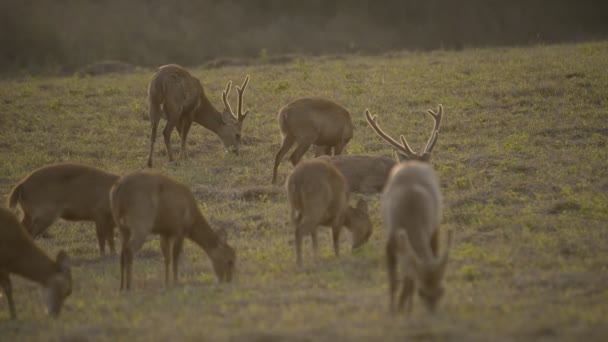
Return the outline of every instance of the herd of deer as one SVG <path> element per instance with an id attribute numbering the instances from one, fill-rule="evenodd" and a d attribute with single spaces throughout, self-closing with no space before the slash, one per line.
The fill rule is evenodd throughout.
<path id="1" fill-rule="evenodd" d="M 278 166 L 285 155 L 295 143 L 290 159 L 295 168 L 286 181 L 287 197 L 291 208 L 290 219 L 295 231 L 296 264 L 302 265 L 301 247 L 303 236 L 311 234 L 314 257 L 318 257 L 317 226 L 331 226 L 335 255 L 339 256 L 339 238 L 342 227 L 346 226 L 352 235 L 352 248 L 357 248 L 368 241 L 373 230 L 366 202 L 360 199 L 354 208 L 349 205 L 350 192 L 381 192 L 381 214 L 387 233 L 386 253 L 391 311 L 411 310 L 414 290 L 418 287 L 418 295 L 430 311 L 434 311 L 443 293 L 442 281 L 453 236 L 450 231 L 444 250 L 439 253 L 439 226 L 442 215 L 442 199 L 438 179 L 430 162 L 431 153 L 437 140 L 443 113 L 441 104 L 437 112 L 428 110 L 435 123 L 430 139 L 421 155 L 413 151 L 402 134 L 397 142 L 380 128 L 376 117 L 365 111 L 366 120 L 374 131 L 395 149 L 398 163 L 389 158 L 364 155 L 341 155 L 354 133 L 349 111 L 331 100 L 320 98 L 302 98 L 289 103 L 279 111 L 278 118 L 282 141 L 274 162 L 272 183 L 276 184 Z M 71 294 L 72 282 L 69 257 L 61 250 L 53 261 L 32 241 L 59 218 L 75 221 L 94 221 L 100 253 L 105 255 L 106 243 L 114 254 L 114 227 L 118 225 L 122 239 L 120 289 L 130 289 L 133 258 L 149 234 L 158 234 L 165 265 L 165 286 L 170 284 L 170 267 L 174 285 L 178 279 L 178 261 L 185 237 L 191 239 L 205 251 L 220 282 L 231 282 L 237 255 L 227 242 L 225 231 L 214 231 L 203 216 L 189 187 L 157 172 L 139 171 L 120 176 L 92 167 L 76 164 L 63 163 L 48 165 L 34 171 L 13 188 L 8 201 L 10 209 L 20 205 L 23 215 L 20 222 L 12 211 L 0 207 L 0 282 L 8 301 L 11 318 L 16 317 L 9 274 L 14 273 L 41 284 L 44 288 L 46 306 L 50 315 L 58 315 L 64 300 Z M 249 81 L 249 75 L 238 89 L 237 114 L 233 112 L 228 100 L 231 81 L 223 92 L 224 111 L 220 112 L 209 101 L 199 80 L 176 64 L 160 67 L 149 82 L 148 95 L 151 130 L 148 166 L 152 166 L 153 149 L 160 117 L 167 119 L 163 134 L 169 160 L 173 160 L 170 141 L 171 132 L 176 128 L 181 138 L 180 158 L 187 159 L 186 139 L 193 121 L 214 132 L 227 150 L 239 154 L 242 124 L 248 113 L 243 113 L 243 95 Z M 316 158 L 298 163 L 311 144 L 315 146 Z M 394 297 L 400 286 L 401 290 L 397 304 Z"/>

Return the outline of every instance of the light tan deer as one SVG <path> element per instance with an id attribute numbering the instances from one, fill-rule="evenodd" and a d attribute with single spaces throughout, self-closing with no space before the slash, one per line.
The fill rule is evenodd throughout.
<path id="1" fill-rule="evenodd" d="M 290 157 L 291 162 L 294 167 L 312 144 L 316 146 L 316 155 L 322 153 L 331 154 L 332 147 L 334 155 L 340 155 L 353 136 L 353 126 L 349 112 L 342 106 L 328 99 L 320 98 L 301 98 L 291 102 L 279 110 L 278 120 L 282 138 L 281 146 L 275 157 L 273 171 L 272 184 L 276 184 L 278 167 L 283 158 L 293 145 L 298 144 Z"/>
<path id="2" fill-rule="evenodd" d="M 190 189 L 185 185 L 161 174 L 142 171 L 138 171 L 124 176 L 115 184 L 110 193 L 110 198 L 113 216 L 119 226 L 122 238 L 121 264 L 121 290 L 130 288 L 131 284 L 133 256 L 142 246 L 149 234 L 159 234 L 161 238 L 160 243 L 165 265 L 165 285 L 169 287 L 169 264 L 172 265 L 173 284 L 178 284 L 178 260 L 181 253 L 184 238 L 188 238 L 200 246 L 210 258 L 216 275 L 220 282 L 231 282 L 236 259 L 235 250 L 226 243 L 225 234 L 219 234 L 213 231 L 199 210 L 197 203 Z"/>
<path id="3" fill-rule="evenodd" d="M 298 266 L 302 266 L 301 248 L 303 236 L 310 234 L 312 238 L 313 253 L 318 260 L 317 229 L 320 224 L 331 227 L 335 255 L 339 257 L 339 237 L 342 226 L 346 226 L 352 234 L 352 249 L 359 247 L 369 240 L 372 232 L 372 226 L 368 211 L 367 203 L 360 199 L 355 208 L 348 206 L 349 193 L 347 184 L 343 176 L 331 163 L 318 159 L 314 159 L 299 163 L 287 179 L 286 188 L 291 209 L 290 214 L 292 224 L 295 230 L 296 257 Z"/>
<path id="4" fill-rule="evenodd" d="M 14 208 L 18 203 L 24 214 L 21 222 L 28 232 L 35 238 L 46 231 L 51 224 L 59 218 L 72 221 L 95 221 L 96 230 L 100 253 L 105 255 L 105 246 L 107 242 L 111 251 L 115 253 L 114 240 L 114 223 L 110 209 L 108 196 L 111 186 L 120 177 L 93 167 L 70 163 L 59 163 L 45 166 L 32 172 L 14 187 L 9 197 L 9 207 Z"/>
<path id="5" fill-rule="evenodd" d="M 452 239 L 452 231 L 448 233 L 447 244 L 443 251 L 439 254 L 439 227 L 442 215 L 442 198 L 439 181 L 430 162 L 431 153 L 436 142 L 443 114 L 443 108 L 440 104 L 438 112 L 428 111 L 435 121 L 434 129 L 422 154 L 414 153 L 403 135 L 400 136 L 402 143 L 398 143 L 379 127 L 376 116 L 372 117 L 368 110 L 365 111 L 367 121 L 377 134 L 400 152 L 404 160 L 392 169 L 387 183 L 381 197 L 382 216 L 387 232 L 386 256 L 389 282 L 389 303 L 391 311 L 403 311 L 406 304 L 408 313 L 412 311 L 413 294 L 417 286 L 419 296 L 429 311 L 434 313 L 444 292 L 442 281 L 448 260 Z M 394 298 L 399 286 L 401 281 L 401 291 L 396 309 Z M 397 267 L 401 263 L 402 274 L 399 280 Z"/>
<path id="6" fill-rule="evenodd" d="M 376 193 L 380 193 L 387 181 L 390 171 L 396 164 L 396 160 L 383 156 L 376 156 L 356 154 L 347 154 L 343 155 L 331 156 L 324 155 L 317 158 L 326 160 L 332 163 L 344 176 L 351 192 L 355 192 L 367 194 Z"/>
<path id="7" fill-rule="evenodd" d="M 40 284 L 44 287 L 44 299 L 48 314 L 52 316 L 58 316 L 65 300 L 72 292 L 72 281 L 69 258 L 63 250 L 58 253 L 55 261 L 51 260 L 39 247 L 35 245 L 32 239 L 12 212 L 4 208 L 0 208 L 0 285 L 3 289 L 8 302 L 8 306 L 11 318 L 16 320 L 17 316 L 12 293 L 12 285 L 9 274 L 15 274 Z"/>
<path id="8" fill-rule="evenodd" d="M 188 71 L 176 64 L 161 66 L 153 76 L 148 87 L 149 114 L 151 122 L 150 149 L 148 159 L 148 167 L 152 167 L 152 158 L 159 122 L 162 117 L 168 120 L 163 132 L 163 136 L 169 160 L 174 161 L 170 143 L 172 130 L 176 128 L 181 138 L 180 159 L 188 159 L 186 140 L 193 121 L 215 133 L 219 138 L 226 150 L 230 150 L 238 155 L 241 138 L 242 123 L 250 111 L 242 112 L 243 101 L 243 95 L 250 79 L 248 74 L 241 87 L 237 86 L 238 98 L 236 115 L 233 111 L 228 101 L 228 96 L 233 82 L 229 81 L 222 95 L 224 106 L 223 112 L 218 111 L 209 101 L 199 80 L 191 75 Z"/>

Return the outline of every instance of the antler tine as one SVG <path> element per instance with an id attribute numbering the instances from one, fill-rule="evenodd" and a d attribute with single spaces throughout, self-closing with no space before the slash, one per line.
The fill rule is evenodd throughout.
<path id="1" fill-rule="evenodd" d="M 383 139 L 390 144 L 395 148 L 409 156 L 416 155 L 411 149 L 405 140 L 402 135 L 402 141 L 404 141 L 404 145 L 400 144 L 380 128 L 377 122 L 377 115 L 373 116 L 370 114 L 369 109 L 365 109 L 365 114 L 367 121 L 377 134 Z"/>
<path id="2" fill-rule="evenodd" d="M 433 118 L 435 122 L 433 131 L 439 131 L 443 115 L 443 107 L 440 103 L 438 107 L 438 112 L 435 112 L 429 109 L 428 108 L 427 113 L 431 115 Z"/>
<path id="3" fill-rule="evenodd" d="M 243 96 L 245 89 L 249 83 L 250 77 L 251 76 L 247 75 L 241 87 L 237 86 L 236 87 L 238 95 L 237 110 L 237 120 L 241 122 L 245 119 L 246 115 L 250 112 L 249 111 L 248 109 L 245 113 L 242 112 L 243 102 Z"/>
<path id="4" fill-rule="evenodd" d="M 439 132 L 440 131 L 434 131 L 431 136 L 425 148 L 424 153 L 431 153 L 436 143 Z"/>
<path id="5" fill-rule="evenodd" d="M 404 147 L 409 151 L 411 152 L 408 152 L 414 155 L 417 155 L 417 153 L 413 152 L 412 148 L 410 146 L 406 140 L 404 135 L 400 135 L 400 138 Z"/>
<path id="6" fill-rule="evenodd" d="M 438 112 L 435 112 L 429 109 L 427 113 L 433 117 L 434 122 L 434 127 L 430 137 L 424 150 L 424 153 L 431 153 L 435 145 L 438 135 L 443 115 L 443 107 L 440 103 L 438 107 Z"/>
<path id="7" fill-rule="evenodd" d="M 232 81 L 228 81 L 226 88 L 222 93 L 222 98 L 225 106 L 232 115 L 236 117 L 233 112 L 229 102 L 227 98 L 230 92 L 232 84 Z"/>

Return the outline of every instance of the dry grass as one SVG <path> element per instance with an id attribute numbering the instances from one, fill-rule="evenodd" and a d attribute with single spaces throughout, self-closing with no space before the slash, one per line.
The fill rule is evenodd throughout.
<path id="1" fill-rule="evenodd" d="M 608 42 L 528 48 L 467 50 L 460 52 L 402 53 L 385 56 L 323 60 L 295 59 L 292 63 L 195 69 L 213 103 L 221 104 L 220 93 L 227 80 L 252 75 L 244 105 L 253 109 L 244 126 L 245 143 L 240 157 L 224 154 L 215 135 L 195 125 L 189 138 L 190 161 L 169 164 L 159 144 L 156 159 L 159 170 L 191 185 L 203 211 L 214 227 L 224 227 L 238 254 L 238 279 L 229 286 L 217 285 L 205 254 L 188 242 L 181 260 L 181 286 L 163 289 L 161 257 L 157 239 L 149 240 L 134 261 L 134 290 L 120 294 L 117 256 L 99 257 L 92 224 L 59 221 L 50 229 L 55 238 L 37 241 L 51 254 L 64 247 L 73 259 L 74 290 L 60 319 L 50 320 L 43 313 L 40 287 L 13 276 L 19 320 L 9 321 L 4 297 L 0 301 L 0 336 L 8 340 L 231 340 L 236 341 L 333 340 L 601 340 L 608 332 L 608 229 L 608 120 Z M 367 126 L 362 113 L 365 108 L 380 114 L 382 126 L 394 135 L 404 133 L 415 149 L 425 143 L 432 125 L 424 111 L 442 102 L 446 115 L 433 160 L 441 180 L 446 209 L 442 228 L 455 230 L 455 244 L 445 280 L 448 291 L 437 317 L 429 317 L 416 301 L 412 317 L 390 317 L 387 312 L 387 281 L 383 265 L 384 234 L 378 211 L 378 196 L 367 196 L 376 232 L 362 249 L 336 259 L 331 251 L 329 229 L 321 233 L 322 261 L 313 264 L 308 240 L 304 247 L 305 268 L 296 270 L 292 228 L 287 223 L 287 202 L 282 186 L 270 187 L 271 165 L 280 141 L 276 115 L 278 109 L 292 99 L 312 95 L 331 97 L 351 110 L 356 134 L 348 149 L 350 153 L 391 154 Z M 67 160 L 90 164 L 118 173 L 144 168 L 147 152 L 149 128 L 145 105 L 146 87 L 152 72 L 139 71 L 127 74 L 113 74 L 90 78 L 21 78 L 0 81 L 0 194 L 6 196 L 14 184 L 31 170 L 48 163 Z M 280 183 L 292 167 L 285 161 L 278 170 Z"/>

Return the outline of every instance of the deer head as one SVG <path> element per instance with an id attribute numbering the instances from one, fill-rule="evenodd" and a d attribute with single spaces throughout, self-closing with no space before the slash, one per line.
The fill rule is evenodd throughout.
<path id="1" fill-rule="evenodd" d="M 250 76 L 247 75 L 241 87 L 237 86 L 236 87 L 238 95 L 237 102 L 237 114 L 234 113 L 228 99 L 229 94 L 232 87 L 232 81 L 228 81 L 226 88 L 222 93 L 222 98 L 225 106 L 221 116 L 224 124 L 222 129 L 217 133 L 226 149 L 230 150 L 238 155 L 241 141 L 241 134 L 242 124 L 249 112 L 249 110 L 243 113 L 243 94 L 249 82 Z"/>
<path id="2" fill-rule="evenodd" d="M 413 151 L 403 135 L 400 135 L 401 144 L 387 134 L 385 131 L 380 128 L 377 122 L 377 115 L 372 116 L 367 108 L 365 111 L 366 120 L 378 135 L 396 149 L 396 154 L 399 161 L 414 160 L 429 162 L 431 157 L 431 153 L 435 145 L 438 136 L 443 114 L 443 107 L 440 103 L 437 113 L 429 109 L 427 112 L 434 119 L 434 127 L 426 146 L 421 154 Z"/>

